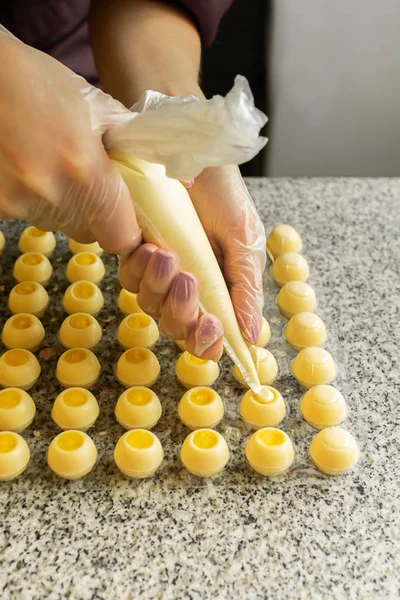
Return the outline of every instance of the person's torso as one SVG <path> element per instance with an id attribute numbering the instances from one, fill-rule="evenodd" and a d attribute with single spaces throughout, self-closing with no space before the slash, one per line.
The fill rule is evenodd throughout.
<path id="1" fill-rule="evenodd" d="M 92 83 L 98 86 L 98 79 L 89 40 L 87 19 L 91 0 L 4 0 L 0 5 L 0 23 L 25 43 L 49 54 Z"/>

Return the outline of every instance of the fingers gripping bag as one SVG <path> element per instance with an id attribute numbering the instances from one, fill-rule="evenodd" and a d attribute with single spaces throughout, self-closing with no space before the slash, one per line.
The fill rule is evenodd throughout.
<path id="1" fill-rule="evenodd" d="M 148 90 L 130 111 L 110 96 L 93 87 L 81 77 L 60 65 L 50 65 L 51 61 L 42 59 L 40 51 L 29 48 L 42 68 L 50 69 L 48 81 L 52 82 L 52 71 L 61 68 L 69 72 L 72 85 L 74 77 L 78 94 L 86 104 L 88 117 L 93 131 L 102 132 L 102 138 L 109 155 L 125 181 L 130 192 L 144 240 L 175 251 L 179 257 L 181 269 L 190 272 L 198 280 L 201 311 L 211 313 L 220 318 L 224 331 L 224 347 L 238 367 L 244 379 L 255 392 L 259 383 L 256 371 L 247 346 L 241 334 L 226 284 L 210 244 L 187 191 L 180 182 L 195 177 L 207 167 L 240 164 L 254 157 L 268 141 L 258 134 L 267 120 L 264 114 L 255 108 L 253 98 L 246 79 L 238 75 L 232 90 L 225 97 L 217 96 L 208 101 L 193 97 L 173 98 Z M 241 229 L 250 221 L 250 211 L 254 214 L 254 207 L 251 203 L 244 208 Z M 257 249 L 265 248 L 265 235 L 263 231 L 257 236 Z M 0 34 L 14 38 L 15 42 L 21 43 L 0 24 Z M 234 240 L 244 252 L 247 248 L 238 240 Z"/>
<path id="2" fill-rule="evenodd" d="M 241 334 L 227 286 L 209 241 L 187 191 L 180 182 L 197 176 L 206 167 L 243 163 L 255 156 L 268 141 L 259 135 L 268 118 L 255 107 L 247 79 L 237 75 L 233 89 L 225 97 L 217 96 L 205 101 L 195 97 L 169 97 L 153 91 L 146 91 L 139 102 L 131 108 L 132 118 L 107 132 L 103 140 L 109 155 L 128 186 L 145 241 L 176 252 L 179 258 L 181 269 L 196 277 L 199 287 L 200 307 L 203 313 L 213 313 L 221 321 L 224 332 L 224 347 L 233 362 L 237 365 L 247 384 L 257 393 L 260 383 L 248 347 Z"/>

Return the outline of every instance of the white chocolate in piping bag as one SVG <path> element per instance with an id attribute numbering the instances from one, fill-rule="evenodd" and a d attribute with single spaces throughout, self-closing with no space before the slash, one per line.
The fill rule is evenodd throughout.
<path id="1" fill-rule="evenodd" d="M 214 314 L 221 321 L 224 331 L 224 347 L 229 356 L 238 367 L 245 381 L 254 392 L 258 393 L 260 386 L 258 375 L 247 345 L 241 334 L 227 287 L 216 258 L 187 191 L 179 181 L 195 177 L 206 167 L 242 163 L 256 155 L 268 140 L 259 136 L 259 131 L 266 121 L 265 115 L 255 108 L 251 91 L 245 78 L 237 76 L 233 90 L 224 98 L 217 96 L 207 101 L 196 98 L 170 98 L 154 92 L 146 92 L 140 102 L 132 108 L 133 113 L 132 120 L 108 132 L 104 141 L 110 157 L 121 174 L 130 191 L 144 239 L 166 249 L 173 249 L 179 257 L 181 269 L 195 275 L 199 285 L 200 307 L 203 312 Z M 139 109 L 145 112 L 135 113 Z"/>

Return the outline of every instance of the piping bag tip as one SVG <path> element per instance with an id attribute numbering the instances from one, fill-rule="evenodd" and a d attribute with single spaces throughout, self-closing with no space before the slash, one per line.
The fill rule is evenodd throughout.
<path id="1" fill-rule="evenodd" d="M 250 383 L 249 381 L 249 384 L 248 384 L 251 390 L 256 397 L 259 397 L 262 393 L 262 385 L 260 384 L 256 384 L 252 382 Z"/>

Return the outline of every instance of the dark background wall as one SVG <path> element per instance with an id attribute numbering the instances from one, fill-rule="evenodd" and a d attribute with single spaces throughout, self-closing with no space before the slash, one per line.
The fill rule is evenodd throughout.
<path id="1" fill-rule="evenodd" d="M 248 79 L 255 99 L 256 106 L 268 114 L 268 107 L 266 67 L 267 46 L 270 18 L 270 0 L 236 0 L 223 19 L 214 45 L 203 53 L 202 88 L 207 97 L 217 94 L 225 95 L 232 87 L 234 79 L 237 74 L 242 74 Z M 263 174 L 263 167 L 266 157 L 266 149 L 250 162 L 241 166 L 242 175 L 248 175 L 259 176 Z"/>

